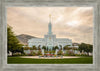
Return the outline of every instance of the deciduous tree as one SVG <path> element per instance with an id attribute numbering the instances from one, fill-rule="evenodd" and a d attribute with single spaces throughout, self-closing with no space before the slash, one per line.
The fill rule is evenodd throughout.
<path id="1" fill-rule="evenodd" d="M 22 46 L 24 45 L 20 44 L 20 43 L 14 34 L 12 30 L 12 27 L 8 26 L 7 27 L 7 48 L 8 54 L 10 50 L 11 51 L 13 56 L 13 53 L 19 52 L 23 53 L 23 47 Z"/>

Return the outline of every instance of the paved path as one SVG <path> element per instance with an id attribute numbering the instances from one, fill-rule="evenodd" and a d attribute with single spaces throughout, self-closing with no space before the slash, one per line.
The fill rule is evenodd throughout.
<path id="1" fill-rule="evenodd" d="M 70 58 L 79 58 L 81 57 L 75 56 L 69 56 L 57 57 L 45 57 L 33 56 L 19 56 L 22 58 L 28 58 L 41 59 L 57 59 Z"/>

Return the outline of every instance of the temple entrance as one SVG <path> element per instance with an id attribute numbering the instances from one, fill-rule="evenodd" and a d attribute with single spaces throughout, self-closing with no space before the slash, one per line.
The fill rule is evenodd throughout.
<path id="1" fill-rule="evenodd" d="M 53 46 L 48 46 L 48 51 L 52 51 Z"/>

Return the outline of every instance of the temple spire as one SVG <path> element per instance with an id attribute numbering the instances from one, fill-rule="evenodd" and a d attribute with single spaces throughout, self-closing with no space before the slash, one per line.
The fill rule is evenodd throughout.
<path id="1" fill-rule="evenodd" d="M 49 14 L 49 19 L 51 23 L 51 14 Z"/>
<path id="2" fill-rule="evenodd" d="M 52 34 L 52 29 L 51 18 L 51 13 L 49 16 L 50 22 L 49 20 L 48 30 L 48 34 Z"/>

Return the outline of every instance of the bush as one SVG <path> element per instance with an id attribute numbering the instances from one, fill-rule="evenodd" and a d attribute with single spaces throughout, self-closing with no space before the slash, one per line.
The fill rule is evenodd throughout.
<path id="1" fill-rule="evenodd" d="M 75 56 L 82 56 L 79 54 L 75 54 Z"/>
<path id="2" fill-rule="evenodd" d="M 58 51 L 58 53 L 56 54 L 61 55 L 64 53 L 61 51 L 62 50 Z"/>
<path id="3" fill-rule="evenodd" d="M 21 56 L 23 54 L 19 53 L 14 53 L 13 56 Z"/>
<path id="4" fill-rule="evenodd" d="M 44 51 L 44 53 L 48 53 L 48 51 Z"/>
<path id="5" fill-rule="evenodd" d="M 37 54 L 34 52 L 29 53 L 31 54 L 27 54 L 25 55 L 31 56 L 35 56 Z"/>
<path id="6" fill-rule="evenodd" d="M 26 54 L 29 56 L 33 56 L 33 54 L 29 53 L 31 54 Z"/>
<path id="7" fill-rule="evenodd" d="M 20 55 L 25 56 L 27 55 L 24 53 Z"/>
<path id="8" fill-rule="evenodd" d="M 54 54 L 55 52 L 53 49 L 52 53 Z"/>
<path id="9" fill-rule="evenodd" d="M 29 47 L 24 47 L 24 50 L 29 50 L 31 48 Z"/>
<path id="10" fill-rule="evenodd" d="M 64 54 L 64 56 L 70 56 L 68 54 Z"/>
<path id="11" fill-rule="evenodd" d="M 41 51 L 38 51 L 37 55 L 42 55 Z"/>
<path id="12" fill-rule="evenodd" d="M 75 56 L 74 52 L 72 51 L 66 51 L 66 54 L 63 55 L 67 56 Z"/>
<path id="13" fill-rule="evenodd" d="M 75 56 L 74 52 L 73 51 L 69 51 L 68 54 L 70 56 Z"/>
<path id="14" fill-rule="evenodd" d="M 82 54 L 79 56 L 89 56 L 86 54 Z"/>
<path id="15" fill-rule="evenodd" d="M 89 56 L 86 54 L 75 54 L 75 56 Z"/>
<path id="16" fill-rule="evenodd" d="M 57 55 L 54 55 L 55 58 Z"/>
<path id="17" fill-rule="evenodd" d="M 35 56 L 37 54 L 34 52 L 32 52 L 32 55 Z"/>

